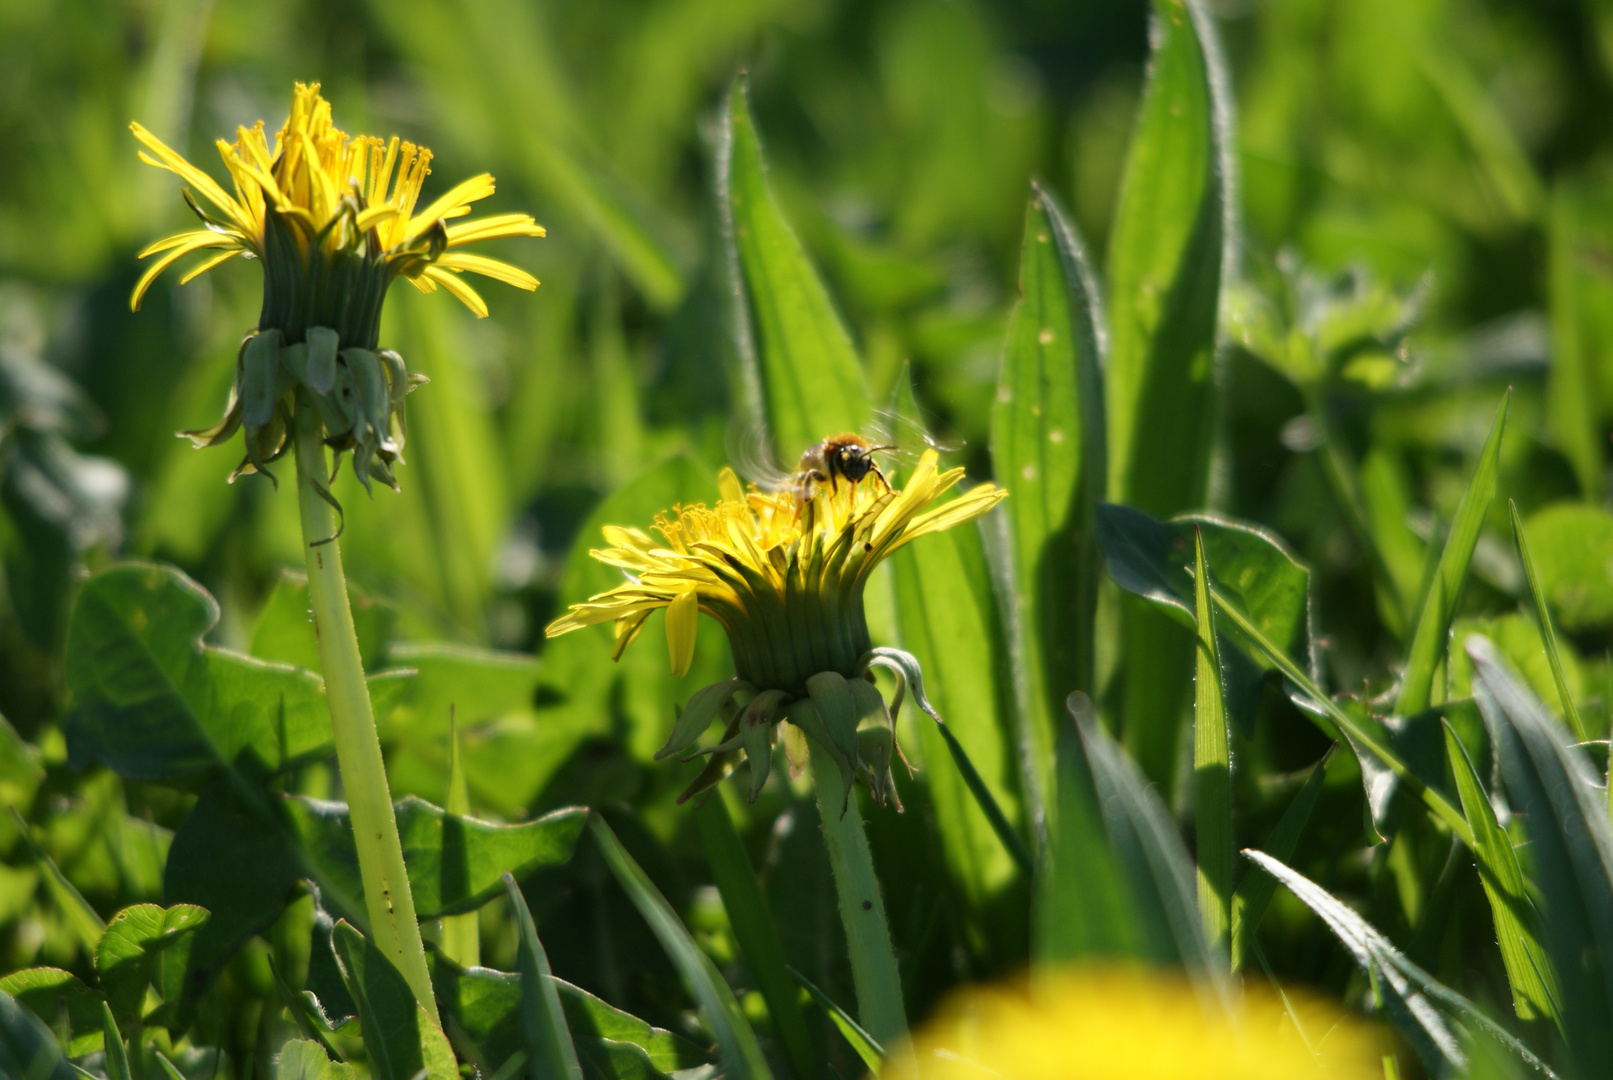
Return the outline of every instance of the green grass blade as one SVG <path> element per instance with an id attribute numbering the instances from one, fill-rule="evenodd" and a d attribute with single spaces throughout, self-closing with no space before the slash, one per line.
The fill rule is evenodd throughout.
<path id="1" fill-rule="evenodd" d="M 1565 677 L 1557 638 L 1536 569 L 1528 548 L 1522 520 L 1515 502 L 1509 499 L 1508 503 L 1515 544 L 1524 571 L 1541 636 L 1547 655 L 1565 719 L 1579 741 L 1588 742 L 1591 738 L 1574 702 Z"/>
<path id="2" fill-rule="evenodd" d="M 1547 1077 L 1557 1076 L 1532 1051 L 1487 1016 L 1475 1003 L 1444 985 L 1400 952 L 1387 937 L 1350 907 L 1307 878 L 1262 851 L 1245 848 L 1244 855 L 1287 888 L 1323 920 L 1373 981 L 1391 1021 L 1417 1050 L 1431 1070 L 1448 1065 L 1460 1070 L 1466 1063 L 1450 1014 L 1478 1029 Z"/>
<path id="3" fill-rule="evenodd" d="M 1365 728 L 1321 690 L 1293 660 L 1268 640 L 1212 583 L 1210 589 L 1217 608 L 1305 697 L 1311 707 L 1338 729 L 1329 735 L 1345 734 L 1358 754 L 1365 751 L 1393 772 L 1399 782 L 1411 788 L 1432 813 L 1469 846 L 1473 844 L 1472 832 L 1463 813 L 1438 790 L 1426 784 L 1398 754 L 1376 733 Z"/>
<path id="4" fill-rule="evenodd" d="M 130 1066 L 122 1036 L 109 1006 L 103 1001 L 103 1041 L 107 1080 L 131 1080 Z"/>
<path id="5" fill-rule="evenodd" d="M 717 163 L 718 194 L 736 292 L 736 336 L 756 414 L 769 420 L 774 450 L 785 467 L 790 467 L 805 448 L 839 431 L 858 431 L 868 423 L 870 410 L 862 368 L 851 340 L 822 281 L 778 203 L 768 182 L 759 137 L 750 111 L 745 76 L 737 78 L 724 104 Z"/>
<path id="6" fill-rule="evenodd" d="M 1202 536 L 1195 530 L 1195 597 L 1197 630 L 1195 680 L 1194 749 L 1198 905 L 1207 945 L 1218 957 L 1227 949 L 1229 937 L 1233 855 L 1231 779 L 1228 724 L 1224 698 L 1223 673 L 1209 590 L 1209 573 Z"/>
<path id="7" fill-rule="evenodd" d="M 1053 788 L 1053 750 L 1066 696 L 1073 689 L 1093 694 L 1093 656 L 1099 567 L 1096 559 L 1094 513 L 1106 490 L 1107 453 L 1100 346 L 1103 318 L 1101 298 L 1076 227 L 1050 191 L 1034 183 L 1026 214 L 1020 266 L 1020 298 L 1011 315 L 992 416 L 992 471 L 1011 495 L 1003 510 L 1008 520 L 1010 563 L 1024 609 L 1014 622 L 1020 632 L 1015 655 L 1028 684 L 1033 714 L 1025 718 L 1022 762 L 1040 766 L 1024 785 L 1038 797 Z"/>
<path id="8" fill-rule="evenodd" d="M 771 1080 L 771 1073 L 755 1037 L 732 992 L 709 957 L 699 948 L 674 910 L 623 846 L 609 826 L 598 815 L 590 815 L 589 825 L 605 861 L 645 920 L 682 977 L 717 1041 L 727 1073 L 745 1080 Z"/>
<path id="9" fill-rule="evenodd" d="M 1556 1000 L 1555 981 L 1549 961 L 1535 931 L 1539 920 L 1509 835 L 1501 828 L 1467 751 L 1448 722 L 1442 722 L 1447 753 L 1461 801 L 1477 842 L 1472 849 L 1494 920 L 1498 944 L 1512 990 L 1515 1013 L 1525 1021 L 1540 1014 L 1561 1023 L 1561 1010 Z"/>
<path id="10" fill-rule="evenodd" d="M 518 931 L 518 967 L 521 985 L 521 1024 L 531 1067 L 531 1080 L 582 1080 L 582 1070 L 552 976 L 546 953 L 539 938 L 525 898 L 512 875 L 505 873 L 502 878 Z"/>
<path id="11" fill-rule="evenodd" d="M 1600 502 L 1605 492 L 1605 443 L 1600 414 L 1599 338 L 1595 330 L 1595 312 L 1603 308 L 1598 292 L 1605 287 L 1599 268 L 1584 257 L 1585 236 L 1592 235 L 1595 200 L 1585 197 L 1596 187 L 1559 181 L 1551 194 L 1546 232 L 1551 358 L 1546 387 L 1546 427 L 1552 442 L 1571 463 L 1583 498 L 1592 504 Z"/>
<path id="12" fill-rule="evenodd" d="M 903 645 L 923 672 L 921 708 L 948 719 L 947 725 L 920 722 L 918 738 L 924 761 L 937 764 L 925 773 L 949 873 L 967 901 L 970 920 L 978 920 L 994 896 L 1012 881 L 1016 870 L 1029 877 L 1028 857 L 1013 824 L 1029 818 L 1034 831 L 1041 819 L 1039 772 L 1032 763 L 1045 761 L 1027 718 L 1011 706 L 1009 644 L 1001 618 L 980 530 L 962 527 L 930 537 L 895 554 L 890 561 L 896 617 Z M 906 371 L 898 379 L 890 407 L 897 416 L 919 416 Z M 948 754 L 957 765 L 956 772 L 941 763 Z M 1025 797 L 1015 790 L 1016 766 Z"/>
<path id="13" fill-rule="evenodd" d="M 1213 369 L 1218 300 L 1224 266 L 1230 261 L 1231 154 L 1228 88 L 1211 20 L 1198 0 L 1161 0 L 1154 5 L 1154 48 L 1143 100 L 1127 155 L 1109 248 L 1109 308 L 1111 332 L 1107 369 L 1110 498 L 1163 516 L 1200 504 L 1206 483 L 1213 428 Z"/>
<path id="14" fill-rule="evenodd" d="M 885 1049 L 870 1035 L 840 1006 L 803 974 L 792 966 L 788 971 L 819 1007 L 823 1009 L 839 1031 L 876 1077 L 882 1068 L 885 1060 Z"/>
<path id="15" fill-rule="evenodd" d="M 1570 745 L 1571 735 L 1504 666 L 1491 642 L 1474 634 L 1463 645 L 1475 664 L 1475 698 L 1497 740 L 1497 751 L 1512 804 L 1523 819 L 1530 841 L 1529 859 L 1543 902 L 1542 932 L 1560 988 L 1559 997 L 1568 1046 L 1586 1076 L 1600 1071 L 1613 1057 L 1613 833 L 1593 769 L 1583 751 Z"/>
<path id="16" fill-rule="evenodd" d="M 1395 714 L 1404 717 L 1424 712 L 1430 707 L 1435 672 L 1445 656 L 1449 633 L 1483 521 L 1496 490 L 1500 450 L 1511 391 L 1503 396 L 1476 468 L 1454 518 L 1433 577 L 1416 620 L 1414 633 L 1395 707 Z"/>
<path id="17" fill-rule="evenodd" d="M 751 863 L 733 823 L 725 798 L 726 790 L 720 790 L 693 814 L 707 859 L 735 935 L 768 1006 L 775 1032 L 798 1078 L 809 1080 L 816 1075 L 816 1065 L 809 1033 L 791 974 L 787 967 L 776 924 Z"/>
<path id="18" fill-rule="evenodd" d="M 1258 949 L 1257 930 L 1276 888 L 1276 881 L 1267 874 L 1244 873 L 1240 879 L 1233 896 L 1231 915 L 1231 960 L 1233 970 L 1239 970 L 1250 949 Z M 1266 841 L 1265 850 L 1283 862 L 1289 860 L 1322 792 L 1329 766 L 1338 751 L 1336 742 L 1313 769 Z"/>
<path id="19" fill-rule="evenodd" d="M 93 908 L 66 876 L 35 836 L 31 826 L 13 806 L 8 806 L 16 827 L 25 844 L 41 871 L 48 892 L 87 955 L 92 957 L 106 926 Z"/>
<path id="20" fill-rule="evenodd" d="M 10 994 L 0 991 L 0 1075 L 13 1076 L 26 1080 L 74 1080 L 83 1073 L 65 1059 L 55 1037 L 42 1021 Z"/>
<path id="21" fill-rule="evenodd" d="M 445 954 L 461 967 L 472 967 L 481 965 L 479 915 L 475 910 L 462 914 L 443 917 L 441 946 Z M 450 707 L 450 760 L 448 792 L 445 809 L 449 814 L 468 819 L 471 815 L 468 786 L 461 753 L 461 742 L 456 710 Z"/>

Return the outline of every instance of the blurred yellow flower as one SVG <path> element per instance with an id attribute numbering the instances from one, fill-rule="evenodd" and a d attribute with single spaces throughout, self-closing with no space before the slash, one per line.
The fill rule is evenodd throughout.
<path id="1" fill-rule="evenodd" d="M 617 657 L 636 636 L 653 610 L 667 608 L 667 632 L 673 672 L 681 678 L 693 660 L 698 614 L 703 612 L 721 624 L 729 637 L 739 678 L 760 689 L 803 695 L 807 678 L 829 670 L 849 677 L 870 646 L 862 594 L 872 567 L 912 540 L 979 517 L 1007 495 L 993 484 L 982 484 L 941 505 L 931 505 L 964 477 L 963 468 L 938 472 L 936 452 L 926 451 L 905 488 L 895 490 L 874 479 L 821 487 L 807 500 L 791 492 L 745 492 L 731 468 L 720 472 L 718 505 L 677 507 L 657 517 L 653 529 L 659 540 L 636 528 L 611 526 L 603 530 L 610 547 L 590 553 L 601 562 L 622 568 L 630 582 L 576 605 L 546 628 L 550 637 L 609 620 L 615 623 Z"/>
<path id="2" fill-rule="evenodd" d="M 1279 998 L 1261 988 L 1247 988 L 1232 1014 L 1206 1005 L 1191 983 L 1181 976 L 1119 968 L 1068 972 L 1035 982 L 1034 989 L 967 988 L 953 995 L 912 1040 L 913 1054 L 895 1053 L 883 1080 L 985 1080 L 1293 1080 L 1312 1076 L 1343 1080 L 1380 1080 L 1383 1074 L 1380 1048 L 1368 1025 L 1312 998 L 1290 995 L 1300 1027 Z"/>
<path id="3" fill-rule="evenodd" d="M 459 183 L 419 213 L 414 210 L 432 159 L 431 151 L 396 137 L 349 136 L 333 126 L 330 104 L 320 96 L 318 84 L 296 84 L 290 115 L 270 148 L 261 120 L 252 128 L 238 128 L 234 144 L 218 139 L 217 147 L 233 183 L 233 195 L 138 123 L 130 128 L 149 153 L 140 151 L 142 161 L 175 173 L 189 185 L 184 198 L 206 226 L 158 240 L 139 254 L 141 258 L 160 255 L 137 282 L 130 300 L 135 310 L 157 275 L 193 251 L 213 252 L 183 276 L 181 284 L 236 255 L 261 259 L 267 276 L 262 327 L 276 327 L 298 339 L 303 325 L 336 328 L 345 345 L 372 348 L 386 286 L 399 274 L 426 293 L 442 286 L 482 317 L 488 313 L 483 300 L 459 275 L 474 272 L 531 291 L 539 282 L 525 271 L 497 260 L 454 250 L 472 243 L 510 236 L 544 236 L 544 229 L 526 214 L 503 214 L 450 226 L 445 223 L 470 213 L 472 203 L 494 193 L 493 177 L 485 173 Z M 214 208 L 204 210 L 190 188 Z"/>

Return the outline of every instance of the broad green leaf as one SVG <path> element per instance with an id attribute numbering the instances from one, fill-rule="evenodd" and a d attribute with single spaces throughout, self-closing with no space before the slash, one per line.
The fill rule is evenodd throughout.
<path id="1" fill-rule="evenodd" d="M 416 1080 L 423 1071 L 425 1080 L 458 1080 L 458 1067 L 446 1036 L 416 999 L 407 982 L 383 953 L 346 921 L 338 921 L 331 941 L 345 985 L 358 1007 L 363 1038 L 372 1074 L 378 1080 Z"/>
<path id="2" fill-rule="evenodd" d="M 774 454 L 788 468 L 805 448 L 839 431 L 860 432 L 870 417 L 866 385 L 855 349 L 822 281 L 780 207 L 768 181 L 760 141 L 750 110 L 745 76 L 735 80 L 723 106 L 721 131 L 718 137 L 717 188 L 736 292 L 736 335 L 753 403 L 769 420 Z"/>
<path id="3" fill-rule="evenodd" d="M 1205 554 L 1202 532 L 1195 531 L 1194 595 L 1196 619 L 1194 745 L 1197 896 L 1205 942 L 1218 961 L 1229 943 L 1231 913 L 1233 852 L 1230 741 L 1223 686 L 1223 671 L 1209 590 L 1210 570 Z"/>
<path id="4" fill-rule="evenodd" d="M 1412 1044 L 1430 1071 L 1449 1067 L 1461 1070 L 1467 1062 L 1461 1047 L 1461 1024 L 1471 1025 L 1548 1077 L 1556 1075 L 1531 1051 L 1492 1020 L 1477 1005 L 1442 984 L 1408 958 L 1358 912 L 1300 874 L 1263 852 L 1245 848 L 1243 854 L 1293 893 L 1323 920 L 1371 979 L 1383 1008 L 1398 1031 Z"/>
<path id="5" fill-rule="evenodd" d="M 1525 1021 L 1540 1015 L 1560 1021 L 1561 1009 L 1555 999 L 1555 981 L 1549 962 L 1536 934 L 1539 920 L 1509 835 L 1503 830 L 1463 743 L 1448 723 L 1444 727 L 1447 752 L 1463 808 L 1477 841 L 1473 852 L 1495 924 L 1497 939 L 1512 990 L 1515 1013 Z"/>
<path id="6" fill-rule="evenodd" d="M 693 815 L 710 871 L 723 899 L 725 911 L 757 985 L 767 1001 L 772 1024 L 798 1078 L 810 1078 L 817 1071 L 812 1044 L 771 911 L 730 814 L 726 785 L 694 811 Z"/>
<path id="7" fill-rule="evenodd" d="M 644 1069 L 653 1070 L 645 1080 L 707 1064 L 708 1059 L 699 1048 L 678 1035 L 650 1025 L 566 981 L 551 977 L 586 1078 L 590 1080 L 628 1080 L 644 1076 Z M 489 1075 L 518 1052 L 523 1054 L 524 1037 L 520 1025 L 522 995 L 520 975 L 483 968 L 460 970 L 442 964 L 434 976 L 439 996 L 469 1046 L 461 1046 L 465 1057 Z"/>
<path id="8" fill-rule="evenodd" d="M 1104 503 L 1098 507 L 1097 532 L 1111 578 L 1123 589 L 1164 607 L 1165 613 L 1191 630 L 1195 625 L 1195 583 L 1187 568 L 1193 557 L 1195 532 L 1203 538 L 1206 557 L 1215 568 L 1215 587 L 1236 599 L 1268 640 L 1280 646 L 1293 661 L 1309 669 L 1309 572 L 1273 533 L 1247 523 L 1196 514 L 1162 522 L 1129 507 Z M 1258 703 L 1262 673 L 1274 665 L 1224 621 L 1217 624 L 1228 714 L 1240 732 L 1252 735 L 1253 715 Z"/>
<path id="9" fill-rule="evenodd" d="M 1047 760 L 1034 755 L 1034 732 L 1014 733 L 1016 720 L 1006 679 L 1007 647 L 979 531 L 959 527 L 926 538 L 897 552 L 890 560 L 897 623 L 903 647 L 918 660 L 927 699 L 946 722 L 945 728 L 920 720 L 920 750 L 946 864 L 981 933 L 989 935 L 994 927 L 980 923 L 980 911 L 1017 876 L 1014 860 L 970 787 L 966 773 L 949 762 L 954 741 L 984 784 L 991 799 L 1007 816 L 1010 832 L 1023 815 L 1017 787 L 1035 782 L 1035 778 L 1017 776 L 1019 764 Z M 917 414 L 907 372 L 899 377 L 891 408 L 898 415 Z M 1020 747 L 1017 761 L 1013 744 L 1019 734 L 1029 735 L 1033 744 Z"/>
<path id="10" fill-rule="evenodd" d="M 1560 989 L 1561 1014 L 1570 1050 L 1587 1075 L 1613 1057 L 1613 956 L 1613 829 L 1609 825 L 1606 797 L 1583 751 L 1569 745 L 1573 738 L 1506 669 L 1489 641 L 1475 635 L 1463 644 L 1477 667 L 1475 695 L 1497 740 L 1497 752 L 1512 804 L 1524 821 L 1535 882 L 1544 900 L 1542 931 Z"/>
<path id="11" fill-rule="evenodd" d="M 1250 947 L 1257 945 L 1256 933 L 1276 888 L 1276 881 L 1268 875 L 1246 872 L 1240 878 L 1234 894 L 1231 909 L 1231 961 L 1233 970 L 1239 970 Z M 1290 859 L 1320 795 L 1330 763 L 1336 759 L 1336 742 L 1312 771 L 1265 842 L 1265 850 L 1280 860 Z"/>
<path id="12" fill-rule="evenodd" d="M 1510 392 L 1502 400 L 1469 485 L 1456 512 L 1435 573 L 1422 602 L 1395 705 L 1397 716 L 1413 716 L 1429 708 L 1435 671 L 1445 658 L 1449 633 L 1484 518 L 1495 493 L 1501 444 Z"/>
<path id="13" fill-rule="evenodd" d="M 502 879 L 516 922 L 518 934 L 518 960 L 521 995 L 520 1017 L 531 1080 L 581 1080 L 582 1072 L 556 989 L 548 961 L 525 900 L 513 876 L 506 872 Z"/>
<path id="14" fill-rule="evenodd" d="M 1590 632 L 1613 625 L 1613 578 L 1607 571 L 1613 563 L 1613 514 L 1599 507 L 1573 503 L 1558 503 L 1532 514 L 1526 525 L 1540 591 L 1564 629 L 1572 633 Z"/>
<path id="15" fill-rule="evenodd" d="M 1018 629 L 1015 652 L 1028 686 L 1032 715 L 1022 723 L 1030 744 L 1021 750 L 1022 763 L 1041 762 L 1043 767 L 1024 781 L 1039 820 L 1044 795 L 1053 785 L 1053 750 L 1066 695 L 1074 689 L 1093 694 L 1093 656 L 1098 575 L 1094 514 L 1106 486 L 1106 441 L 1099 327 L 1103 326 L 1102 300 L 1075 227 L 1050 191 L 1034 183 L 1026 214 L 1020 262 L 1020 297 L 1011 314 L 992 415 L 992 454 L 994 474 L 1011 495 L 1005 506 L 1012 573 L 1024 611 L 1011 624 Z"/>
<path id="16" fill-rule="evenodd" d="M 50 1029 L 8 993 L 0 991 L 0 1074 L 25 1080 L 77 1080 L 77 1075 L 64 1058 Z"/>
<path id="17" fill-rule="evenodd" d="M 792 967 L 788 971 L 812 999 L 829 1017 L 837 1029 L 874 1076 L 879 1075 L 885 1060 L 885 1049 L 855 1021 L 845 1010 L 800 972 Z"/>
<path id="18" fill-rule="evenodd" d="M 199 585 L 175 569 L 146 563 L 121 563 L 90 577 L 81 590 L 70 621 L 65 667 L 76 705 L 66 724 L 70 759 L 78 769 L 100 761 L 129 779 L 177 780 L 224 768 L 253 780 L 327 752 L 332 738 L 321 678 L 311 671 L 256 659 L 201 643 L 218 618 L 218 605 Z M 394 671 L 371 680 L 379 712 L 386 711 L 408 679 Z"/>
<path id="19" fill-rule="evenodd" d="M 1536 568 L 1529 551 L 1522 522 L 1515 501 L 1509 500 L 1509 510 L 1515 544 L 1524 571 L 1540 634 L 1551 669 L 1563 715 L 1579 741 L 1588 742 L 1591 737 L 1578 711 L 1564 671 L 1562 655 Z"/>
<path id="20" fill-rule="evenodd" d="M 1109 498 L 1161 516 L 1191 509 L 1203 500 L 1212 439 L 1214 350 L 1219 289 L 1232 242 L 1228 208 L 1232 204 L 1228 89 L 1211 20 L 1197 0 L 1160 0 L 1154 6 L 1154 44 L 1144 96 L 1127 155 L 1109 248 L 1109 350 L 1106 367 Z"/>
<path id="21" fill-rule="evenodd" d="M 168 966 L 163 967 L 165 1008 L 175 1011 L 165 1019 L 183 1027 L 217 974 L 245 942 L 271 925 L 297 893 L 297 881 L 307 873 L 292 841 L 264 798 L 246 794 L 227 777 L 219 777 L 204 790 L 174 838 L 164 872 L 163 891 L 166 904 L 194 904 L 210 912 L 210 918 L 192 937 L 182 983 L 170 983 Z"/>
<path id="22" fill-rule="evenodd" d="M 528 822 L 500 824 L 450 814 L 412 795 L 396 802 L 395 812 L 418 917 L 425 919 L 473 911 L 502 891 L 502 875 L 509 872 L 524 876 L 542 868 L 562 865 L 570 859 L 587 813 L 579 808 L 560 809 Z M 347 805 L 292 796 L 283 801 L 289 827 L 308 863 L 317 869 L 321 885 L 357 902 L 363 892 Z"/>
<path id="23" fill-rule="evenodd" d="M 80 1056 L 102 1048 L 101 1007 L 106 995 L 87 986 L 76 976 L 59 968 L 37 967 L 16 971 L 0 979 L 0 991 L 24 1005 L 48 1026 L 61 1028 L 72 1036 L 67 1048 L 71 1056 Z"/>
<path id="24" fill-rule="evenodd" d="M 752 1031 L 730 989 L 708 955 L 695 942 L 681 920 L 603 820 L 596 815 L 589 816 L 590 829 L 609 868 L 651 928 L 669 958 L 678 969 L 688 991 L 699 1006 L 702 1018 L 715 1037 L 727 1072 L 744 1080 L 771 1080 L 771 1072 Z"/>
<path id="25" fill-rule="evenodd" d="M 294 1039 L 283 1043 L 276 1059 L 276 1069 L 274 1080 L 353 1080 L 354 1072 L 352 1065 L 330 1060 L 325 1050 L 318 1042 L 312 1040 Z"/>
<path id="26" fill-rule="evenodd" d="M 190 943 L 188 937 L 208 921 L 209 912 L 193 905 L 181 904 L 166 909 L 154 904 L 139 904 L 122 909 L 109 922 L 95 949 L 95 965 L 101 986 L 115 1015 L 128 1019 L 136 1019 L 140 1016 L 147 989 L 154 981 L 160 986 L 180 982 L 164 977 L 158 966 L 173 964 L 177 971 L 183 971 Z M 183 944 L 172 962 L 164 954 Z"/>

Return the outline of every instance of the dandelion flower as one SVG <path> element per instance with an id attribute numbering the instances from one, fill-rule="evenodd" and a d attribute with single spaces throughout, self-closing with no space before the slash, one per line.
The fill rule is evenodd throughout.
<path id="1" fill-rule="evenodd" d="M 1251 986 L 1232 1010 L 1206 1005 L 1186 978 L 1129 969 L 1099 969 L 1064 973 L 1035 983 L 1031 989 L 967 988 L 953 995 L 931 1021 L 914 1033 L 911 1055 L 895 1055 L 889 1079 L 903 1080 L 922 1074 L 928 1080 L 981 1080 L 990 1076 L 1021 1080 L 1180 1080 L 1300 1080 L 1305 1077 L 1363 1080 L 1382 1077 L 1381 1052 L 1369 1026 L 1320 1001 L 1290 993 L 1287 1007 L 1277 996 Z"/>
<path id="2" fill-rule="evenodd" d="M 713 764 L 684 798 L 720 780 L 730 755 L 743 747 L 752 764 L 752 798 L 764 779 L 775 720 L 787 717 L 833 752 L 845 771 L 864 777 L 882 801 L 887 790 L 892 721 L 872 684 L 862 677 L 888 650 L 872 650 L 862 598 L 872 568 L 910 541 L 980 517 L 1007 494 L 993 484 L 981 484 L 946 502 L 940 499 L 964 478 L 961 467 L 940 472 L 933 449 L 922 456 L 908 482 L 899 491 L 875 479 L 821 487 L 806 499 L 793 492 L 746 492 L 730 468 L 719 474 L 720 501 L 714 506 L 677 506 L 657 517 L 650 534 L 633 527 L 609 526 L 603 531 L 609 547 L 590 552 L 595 559 L 623 569 L 628 582 L 576 605 L 546 628 L 550 637 L 599 623 L 614 623 L 617 657 L 632 643 L 653 611 L 664 608 L 672 671 L 681 678 L 692 662 L 700 613 L 717 621 L 730 641 L 737 677 L 695 693 L 658 758 L 683 753 L 719 715 L 730 721 L 723 741 L 711 749 Z M 909 678 L 918 692 L 916 663 Z"/>
<path id="3" fill-rule="evenodd" d="M 338 452 L 353 450 L 355 471 L 367 485 L 372 476 L 395 487 L 390 465 L 402 458 L 404 395 L 418 383 L 395 352 L 378 349 L 382 304 L 389 285 L 400 276 L 427 294 L 441 287 L 483 318 L 487 305 L 462 275 L 475 273 L 530 291 L 539 281 L 514 265 L 461 250 L 471 244 L 507 237 L 542 237 L 546 233 L 529 215 L 512 213 L 462 221 L 476 202 L 494 193 L 494 178 L 486 173 L 464 180 L 422 209 L 416 209 L 433 156 L 429 150 L 396 137 L 350 136 L 336 128 L 318 83 L 297 84 L 288 118 L 270 146 L 262 121 L 216 143 L 231 184 L 227 189 L 137 123 L 130 124 L 144 162 L 177 174 L 185 183 L 184 198 L 204 227 L 160 239 L 140 252 L 140 258 L 156 257 L 134 286 L 129 304 L 135 311 L 157 277 L 185 256 L 204 255 L 181 279 L 182 284 L 234 257 L 257 259 L 264 267 L 264 297 L 258 327 L 241 345 L 234 388 L 224 418 L 212 428 L 182 433 L 199 446 L 219 445 L 244 425 L 248 455 L 235 475 L 256 471 L 286 451 L 296 394 L 306 390 L 325 427 L 326 442 Z"/>

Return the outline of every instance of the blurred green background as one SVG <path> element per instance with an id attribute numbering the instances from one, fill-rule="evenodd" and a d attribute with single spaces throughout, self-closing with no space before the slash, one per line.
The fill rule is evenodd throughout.
<path id="1" fill-rule="evenodd" d="M 491 318 L 479 322 L 448 298 L 394 289 L 382 337 L 433 382 L 413 398 L 402 494 L 339 482 L 350 579 L 385 604 L 388 637 L 542 653 L 542 626 L 599 569 L 568 560 L 590 514 L 612 493 L 641 517 L 715 473 L 739 399 L 711 164 L 715 111 L 736 70 L 747 69 L 774 185 L 856 335 L 878 401 L 910 362 L 918 403 L 978 479 L 990 474 L 986 431 L 1017 269 L 1028 177 L 1040 176 L 1068 203 L 1099 266 L 1147 55 L 1148 9 L 1142 1 L 758 0 L 100 2 L 0 0 L 0 558 L 0 713 L 58 764 L 62 637 L 75 573 L 125 555 L 175 562 L 222 601 L 215 643 L 246 648 L 283 570 L 301 562 L 293 496 L 259 476 L 226 485 L 234 453 L 197 453 L 172 433 L 213 422 L 229 388 L 237 342 L 258 316 L 259 269 L 236 261 L 185 286 L 165 274 L 137 314 L 127 310 L 141 246 L 189 223 L 175 177 L 139 164 L 127 126 L 135 118 L 218 176 L 212 141 L 260 118 L 278 128 L 295 80 L 320 81 L 345 131 L 405 135 L 436 152 L 426 198 L 485 168 L 500 181 L 486 211 L 532 211 L 550 235 L 491 251 L 538 274 L 536 295 L 487 285 Z M 1423 322 L 1387 369 L 1364 367 L 1327 406 L 1403 497 L 1402 565 L 1419 566 L 1431 513 L 1448 521 L 1504 385 L 1517 387 L 1500 488 L 1527 512 L 1559 499 L 1604 497 L 1613 313 L 1613 4 L 1605 0 L 1224 0 L 1215 7 L 1234 86 L 1242 273 L 1303 315 L 1306 290 L 1347 269 L 1356 296 L 1378 287 L 1423 298 Z M 609 670 L 583 638 L 533 672 L 505 664 L 467 742 L 475 804 L 503 816 L 573 801 L 637 801 L 648 828 L 662 832 L 677 778 L 642 767 L 678 696 L 655 643 Z M 1326 489 L 1299 390 L 1249 353 L 1229 346 L 1213 506 L 1274 527 L 1316 570 L 1316 611 L 1337 686 L 1382 679 L 1394 645 L 1373 603 L 1367 568 Z M 395 789 L 442 799 L 447 752 L 439 701 L 420 695 L 389 733 Z M 1516 564 L 1481 544 L 1474 607 L 1518 592 Z M 145 898 L 156 886 L 123 867 L 105 878 L 67 868 L 93 900 Z M 156 793 L 132 792 L 131 816 L 174 817 Z M 5 969 L 50 949 L 12 935 Z M 689 687 L 725 662 L 712 633 Z M 1603 611 L 1580 644 L 1593 661 L 1605 644 Z M 600 895 L 597 870 L 564 899 L 579 906 Z M 994 932 L 985 918 L 950 939 L 977 943 Z M 892 909 L 925 898 L 896 882 Z M 557 971 L 585 967 L 558 945 Z M 640 476 L 679 452 L 689 463 Z M 979 956 L 1023 956 L 1002 943 Z M 431 662 L 394 647 L 392 661 Z"/>

